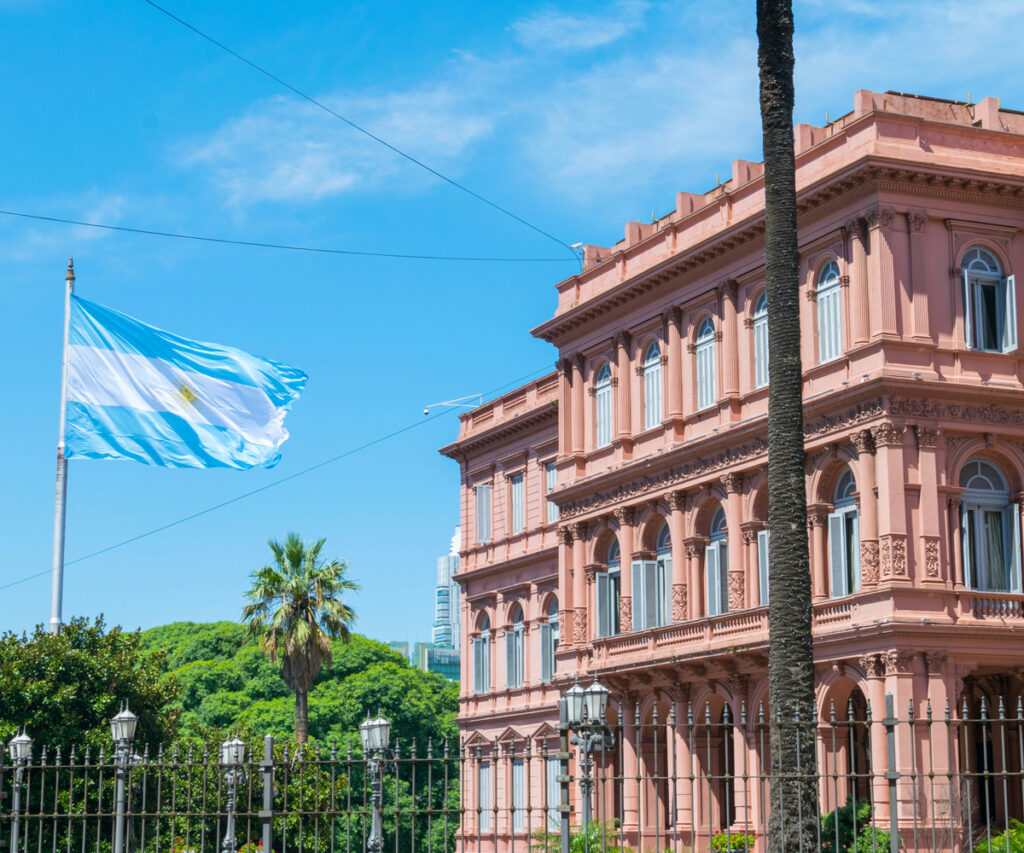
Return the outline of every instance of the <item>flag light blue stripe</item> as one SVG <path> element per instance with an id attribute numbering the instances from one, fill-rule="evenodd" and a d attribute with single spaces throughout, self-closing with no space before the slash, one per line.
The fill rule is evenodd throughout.
<path id="1" fill-rule="evenodd" d="M 148 325 L 107 307 L 72 296 L 71 313 L 70 345 L 86 346 L 137 354 L 165 361 L 182 370 L 261 388 L 277 408 L 294 400 L 304 388 L 308 378 L 304 372 L 288 365 L 252 355 L 236 348 L 187 339 Z"/>

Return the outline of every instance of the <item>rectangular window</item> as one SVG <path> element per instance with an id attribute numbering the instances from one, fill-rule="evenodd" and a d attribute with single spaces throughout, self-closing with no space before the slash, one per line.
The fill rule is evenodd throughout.
<path id="1" fill-rule="evenodd" d="M 597 632 L 597 637 L 608 637 L 620 633 L 620 574 L 617 570 L 608 572 L 600 572 L 595 575 L 596 590 Z"/>
<path id="2" fill-rule="evenodd" d="M 488 542 L 491 537 L 491 488 L 489 484 L 480 484 L 475 488 L 476 510 L 477 542 L 482 544 Z"/>
<path id="3" fill-rule="evenodd" d="M 769 530 L 764 529 L 757 532 L 757 546 L 759 589 L 759 600 L 761 607 L 769 604 Z"/>
<path id="4" fill-rule="evenodd" d="M 610 384 L 606 384 L 597 389 L 595 399 L 596 425 L 596 444 L 598 448 L 610 445 L 612 438 L 612 393 Z"/>
<path id="5" fill-rule="evenodd" d="M 491 767 L 488 762 L 481 762 L 479 766 L 478 787 L 479 827 L 480 832 L 488 832 L 492 826 L 492 810 L 493 806 L 492 793 L 492 780 Z"/>
<path id="6" fill-rule="evenodd" d="M 974 278 L 965 269 L 964 274 L 964 318 L 966 343 L 969 348 L 994 352 L 1011 352 L 1017 350 L 1017 310 L 1015 294 L 1015 276 L 1010 276 L 1004 279 Z"/>
<path id="7" fill-rule="evenodd" d="M 523 759 L 514 759 L 512 769 L 512 798 L 513 820 L 513 831 L 518 832 L 524 831 L 526 827 L 526 786 L 525 767 Z"/>
<path id="8" fill-rule="evenodd" d="M 840 305 L 841 289 L 837 284 L 818 291 L 817 298 L 819 345 L 819 363 L 824 363 L 839 358 L 842 349 L 841 338 L 841 318 Z"/>
<path id="9" fill-rule="evenodd" d="M 858 516 L 855 508 L 845 508 L 829 514 L 828 521 L 830 577 L 831 583 L 831 598 L 840 597 L 852 594 L 860 589 L 859 538 Z"/>
<path id="10" fill-rule="evenodd" d="M 981 505 L 965 506 L 963 510 L 963 553 L 965 578 L 968 588 L 985 591 L 1019 593 L 1021 588 L 1020 510 L 1016 503 L 1005 507 L 998 508 Z"/>
<path id="11" fill-rule="evenodd" d="M 697 352 L 697 409 L 704 409 L 714 404 L 716 397 L 716 382 L 714 358 L 715 354 L 715 349 L 713 341 L 698 345 Z"/>
<path id="12" fill-rule="evenodd" d="M 715 541 L 708 545 L 705 552 L 705 561 L 708 616 L 722 615 L 728 611 L 729 604 L 728 593 L 728 549 L 725 541 Z"/>
<path id="13" fill-rule="evenodd" d="M 511 689 L 521 687 L 524 681 L 523 662 L 523 634 L 521 626 L 506 631 L 506 663 L 507 667 L 506 676 L 507 686 Z"/>
<path id="14" fill-rule="evenodd" d="M 521 473 L 510 477 L 511 526 L 511 533 L 516 534 L 522 532 L 525 526 L 524 476 Z"/>
<path id="15" fill-rule="evenodd" d="M 475 694 L 483 694 L 489 692 L 490 688 L 490 646 L 489 639 L 485 637 L 473 638 L 474 690 Z"/>
<path id="16" fill-rule="evenodd" d="M 755 388 L 761 388 L 767 386 L 769 382 L 769 362 L 768 329 L 767 317 L 760 317 L 754 321 L 754 353 L 755 379 L 754 384 Z"/>
<path id="17" fill-rule="evenodd" d="M 632 561 L 633 630 L 644 630 L 667 624 L 670 610 L 669 600 L 671 576 L 671 558 L 664 558 L 657 560 Z"/>
<path id="18" fill-rule="evenodd" d="M 554 671 L 554 656 L 552 626 L 548 621 L 540 624 L 540 647 L 541 669 L 541 683 L 547 683 L 552 680 Z"/>
<path id="19" fill-rule="evenodd" d="M 659 361 L 644 366 L 644 424 L 646 430 L 659 426 L 662 420 L 661 379 L 661 365 Z"/>
<path id="20" fill-rule="evenodd" d="M 545 464 L 545 492 L 548 496 L 555 490 L 557 483 L 557 471 L 554 462 L 549 462 Z M 559 506 L 550 499 L 546 501 L 547 507 L 547 519 L 548 523 L 552 523 L 558 520 L 559 516 Z"/>
<path id="21" fill-rule="evenodd" d="M 560 772 L 560 759 L 548 757 L 546 761 L 545 771 L 546 801 L 549 831 L 556 832 L 560 829 L 560 815 L 558 810 L 561 800 L 561 792 L 559 780 Z"/>

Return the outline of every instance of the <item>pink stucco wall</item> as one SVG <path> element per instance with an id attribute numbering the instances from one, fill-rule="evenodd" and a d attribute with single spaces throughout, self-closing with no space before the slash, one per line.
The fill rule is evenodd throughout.
<path id="1" fill-rule="evenodd" d="M 638 703 L 645 719 L 657 708 L 715 701 L 738 711 L 766 701 L 767 608 L 759 601 L 756 531 L 767 527 L 766 440 L 767 388 L 755 388 L 753 307 L 764 285 L 762 166 L 736 160 L 731 181 L 704 194 L 679 193 L 675 212 L 654 223 L 627 223 L 625 239 L 610 248 L 586 246 L 584 272 L 559 283 L 556 315 L 532 331 L 559 348 L 558 372 L 463 416 L 458 440 L 441 451 L 459 461 L 462 474 L 463 681 L 459 719 L 467 733 L 514 740 L 551 732 L 557 698 L 573 674 L 599 673 L 629 717 Z M 1005 276 L 1024 268 L 1024 114 L 1001 109 L 992 97 L 973 105 L 905 95 L 860 91 L 852 112 L 824 127 L 795 128 L 801 262 L 809 539 L 813 572 L 815 649 L 822 712 L 859 694 L 874 706 L 890 692 L 901 710 L 1003 693 L 1012 704 L 1022 693 L 1024 595 L 971 589 L 963 558 L 960 474 L 967 460 L 985 459 L 1003 474 L 1011 508 L 1024 497 L 1024 390 L 1021 351 L 982 352 L 966 343 L 961 261 L 970 247 L 981 247 L 997 259 Z M 847 468 L 854 474 L 861 590 L 837 597 L 829 575 L 829 520 L 838 479 Z M 663 523 L 671 533 L 670 624 L 640 632 L 632 629 L 631 562 L 654 558 L 654 544 Z M 720 506 L 725 510 L 729 558 L 727 614 L 708 617 L 705 563 L 711 515 Z M 595 584 L 614 538 L 622 555 L 621 634 L 597 639 Z M 817 280 L 829 259 L 839 264 L 840 356 L 819 365 Z M 695 334 L 705 316 L 714 324 L 715 403 L 697 410 Z M 508 690 L 504 670 L 505 628 L 516 603 L 525 609 L 525 684 Z M 538 631 L 556 594 L 561 620 L 556 675 L 552 684 L 541 684 Z M 660 345 L 662 418 L 645 429 L 643 356 L 652 340 Z M 485 613 L 491 623 L 491 689 L 473 694 L 471 644 Z M 597 448 L 595 377 L 604 363 L 611 368 L 611 441 Z M 508 476 L 522 471 L 528 496 L 525 531 L 510 536 L 506 517 Z M 474 487 L 492 483 L 493 536 L 486 544 L 476 542 Z M 547 522 L 544 464 L 557 467 L 559 520 Z M 1012 570 L 1019 573 L 1020 518 L 1018 524 Z M 899 761 L 911 762 L 914 744 L 901 744 Z M 629 833 L 644 819 L 633 807 Z M 1020 292 L 1010 312 L 1020 321 Z"/>

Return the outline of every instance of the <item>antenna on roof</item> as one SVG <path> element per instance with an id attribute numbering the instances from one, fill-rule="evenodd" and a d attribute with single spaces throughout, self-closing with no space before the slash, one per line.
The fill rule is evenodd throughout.
<path id="1" fill-rule="evenodd" d="M 482 404 L 483 400 L 483 395 L 479 394 L 473 394 L 462 397 L 429 405 L 424 408 L 423 413 L 425 415 L 429 414 L 429 410 L 433 408 L 442 406 L 449 407 L 460 407 L 473 408 Z"/>

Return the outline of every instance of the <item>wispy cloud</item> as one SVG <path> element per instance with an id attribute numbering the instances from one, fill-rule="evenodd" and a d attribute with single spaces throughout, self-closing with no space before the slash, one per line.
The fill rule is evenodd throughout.
<path id="1" fill-rule="evenodd" d="M 612 43 L 642 26 L 650 4 L 641 0 L 623 0 L 602 12 L 575 14 L 549 9 L 515 22 L 511 26 L 519 42 L 529 50 L 579 51 L 592 49 Z"/>
<path id="2" fill-rule="evenodd" d="M 380 189 L 384 179 L 399 176 L 413 186 L 422 185 L 425 173 L 412 171 L 408 161 L 307 102 L 281 96 L 256 103 L 243 117 L 229 120 L 204 141 L 186 146 L 182 152 L 183 165 L 203 170 L 233 205 L 242 206 L 265 201 L 311 203 L 350 191 Z M 467 108 L 467 97 L 444 82 L 427 89 L 392 93 L 373 98 L 336 95 L 322 99 L 331 107 L 411 155 L 444 166 L 453 166 L 469 146 L 490 134 L 494 120 Z"/>
<path id="3" fill-rule="evenodd" d="M 72 255 L 83 243 L 90 243 L 109 238 L 113 232 L 85 226 L 69 226 L 3 216 L 4 238 L 0 243 L 0 256 L 19 262 L 34 261 L 47 257 Z M 123 193 L 105 193 L 96 188 L 74 196 L 62 195 L 10 204 L 11 208 L 44 215 L 57 216 L 84 222 L 112 225 L 121 223 L 133 202 Z"/>

